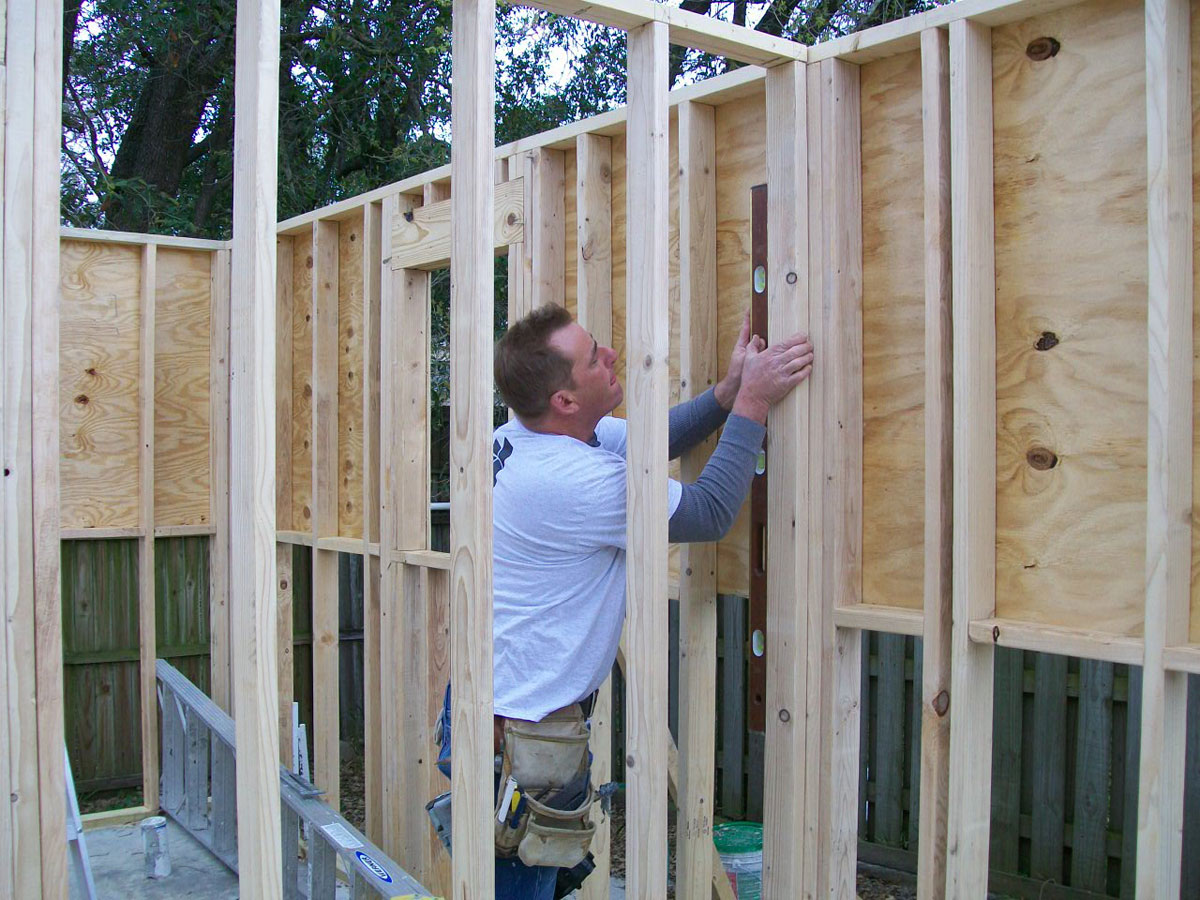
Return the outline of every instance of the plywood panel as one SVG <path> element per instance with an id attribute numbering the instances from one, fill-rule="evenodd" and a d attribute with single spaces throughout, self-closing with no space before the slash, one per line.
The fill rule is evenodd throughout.
<path id="1" fill-rule="evenodd" d="M 310 231 L 294 239 L 292 259 L 294 309 L 292 319 L 293 334 L 292 417 L 292 528 L 309 533 L 313 528 L 312 512 L 312 425 L 313 405 L 312 382 L 313 332 L 312 313 L 312 286 L 313 252 Z"/>
<path id="2" fill-rule="evenodd" d="M 728 364 L 728 354 L 735 341 L 751 297 L 751 221 L 750 188 L 766 181 L 765 156 L 765 101 L 763 95 L 716 107 L 718 342 L 718 373 L 722 378 Z M 749 589 L 748 547 L 749 543 L 749 503 L 743 508 L 729 534 L 718 546 L 718 592 L 747 596 Z"/>
<path id="3" fill-rule="evenodd" d="M 61 444 L 61 528 L 138 526 L 138 520 L 138 402 L 141 247 L 66 240 L 61 244 L 61 279 L 62 287 L 60 376 Z"/>
<path id="4" fill-rule="evenodd" d="M 210 430 L 211 252 L 160 247 L 157 251 L 155 304 L 154 517 L 155 525 L 201 525 L 210 524 Z"/>
<path id="5" fill-rule="evenodd" d="M 357 537 L 362 536 L 363 361 L 363 221 L 361 213 L 353 218 L 340 222 L 338 248 L 338 468 L 338 536 Z"/>
<path id="6" fill-rule="evenodd" d="M 1127 635 L 1140 634 L 1142 623 L 1146 501 L 1147 284 L 1144 30 L 1141 5 L 1105 0 L 1069 8 L 996 29 L 993 34 L 995 126 L 997 453 L 997 616 Z M 1037 63 L 1025 53 L 1031 40 L 1052 35 L 1062 46 L 1057 55 Z"/>
<path id="7" fill-rule="evenodd" d="M 921 72 L 919 50 L 861 66 L 862 230 L 863 234 L 863 337 L 862 556 L 863 603 L 919 609 L 923 606 L 924 450 L 924 311 L 923 158 Z"/>

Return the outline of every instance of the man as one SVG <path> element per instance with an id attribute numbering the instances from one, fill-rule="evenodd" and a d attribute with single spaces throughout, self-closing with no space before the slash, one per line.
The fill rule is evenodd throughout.
<path id="1" fill-rule="evenodd" d="M 626 507 L 625 421 L 609 416 L 624 398 L 615 370 L 616 351 L 601 345 L 561 307 L 547 305 L 514 324 L 495 347 L 496 386 L 516 417 L 494 431 L 494 678 L 497 748 L 507 719 L 531 723 L 588 701 L 610 672 L 616 656 L 625 613 Z M 673 542 L 714 541 L 726 534 L 747 494 L 763 439 L 768 409 L 810 375 L 814 351 L 803 333 L 768 346 L 751 334 L 747 314 L 724 379 L 698 398 L 673 408 L 669 419 L 669 452 L 672 459 L 698 443 L 724 422 L 724 434 L 695 484 L 668 483 L 669 538 Z M 556 868 L 524 866 L 519 859 L 496 859 L 496 897 L 550 900 L 554 894 Z"/>

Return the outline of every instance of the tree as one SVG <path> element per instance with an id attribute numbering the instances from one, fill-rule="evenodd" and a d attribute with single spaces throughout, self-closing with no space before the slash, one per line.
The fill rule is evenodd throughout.
<path id="1" fill-rule="evenodd" d="M 69 224 L 145 232 L 228 236 L 232 202 L 234 0 L 68 0 L 64 4 L 64 112 L 63 217 Z M 451 0 L 281 0 L 279 214 L 282 219 L 431 168 L 448 160 Z M 504 5 L 498 10 L 497 139 L 503 143 L 608 109 L 624 101 L 624 40 L 606 28 Z M 936 5 L 935 0 L 681 0 L 683 9 L 753 25 L 760 31 L 812 43 Z M 672 59 L 671 82 L 697 80 L 726 70 L 726 60 L 676 48 Z"/>

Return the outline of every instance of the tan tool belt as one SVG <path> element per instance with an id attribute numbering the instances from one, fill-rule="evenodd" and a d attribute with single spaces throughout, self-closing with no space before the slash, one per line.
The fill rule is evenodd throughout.
<path id="1" fill-rule="evenodd" d="M 573 867 L 585 858 L 596 828 L 588 816 L 595 796 L 589 777 L 588 730 L 579 704 L 573 704 L 536 722 L 509 719 L 504 722 L 504 742 L 496 808 L 496 855 L 500 858 L 518 857 L 528 866 Z"/>

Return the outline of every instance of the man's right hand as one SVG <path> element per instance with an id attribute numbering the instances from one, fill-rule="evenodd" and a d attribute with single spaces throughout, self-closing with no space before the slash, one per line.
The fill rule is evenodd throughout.
<path id="1" fill-rule="evenodd" d="M 769 407 L 782 399 L 811 374 L 814 357 L 813 348 L 806 334 L 798 333 L 768 346 L 759 336 L 754 335 L 747 346 L 740 387 L 732 409 L 732 413 L 765 424 Z"/>

